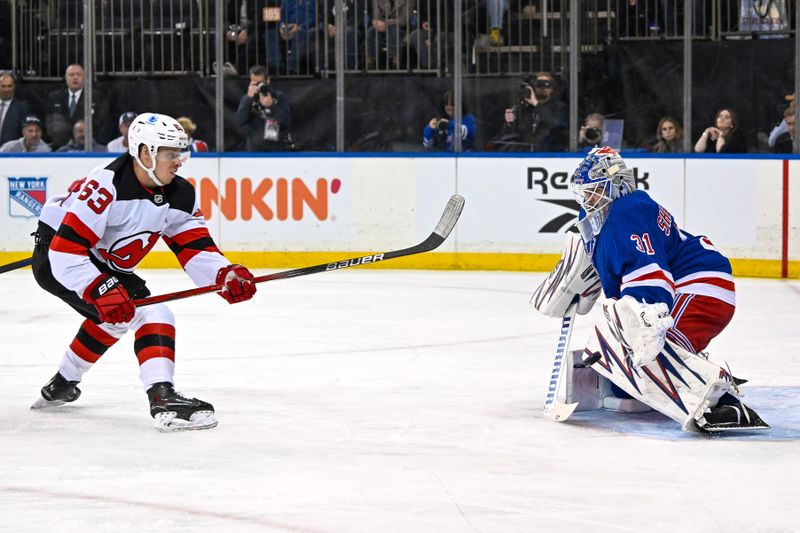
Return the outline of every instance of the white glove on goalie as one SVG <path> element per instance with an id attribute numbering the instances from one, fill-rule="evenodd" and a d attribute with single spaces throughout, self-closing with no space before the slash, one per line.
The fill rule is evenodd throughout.
<path id="1" fill-rule="evenodd" d="M 609 299 L 602 304 L 605 318 L 608 322 L 611 331 L 620 343 L 631 351 L 631 356 L 634 366 L 638 368 L 653 361 L 661 351 L 664 345 L 666 331 L 674 325 L 674 320 L 667 305 L 663 303 L 649 304 L 638 302 L 630 296 L 625 296 L 620 299 Z"/>
<path id="2" fill-rule="evenodd" d="M 576 294 L 580 296 L 577 308 L 577 313 L 582 315 L 586 314 L 591 310 L 601 291 L 601 283 L 598 275 L 585 251 L 581 237 L 577 234 L 569 233 L 567 237 L 561 258 L 554 269 L 534 292 L 531 298 L 531 302 L 538 311 L 547 316 L 556 317 L 563 317 L 569 305 Z"/>

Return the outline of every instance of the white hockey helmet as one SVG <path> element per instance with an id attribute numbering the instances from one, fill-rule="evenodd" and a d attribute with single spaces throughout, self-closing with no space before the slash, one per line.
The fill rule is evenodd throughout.
<path id="1" fill-rule="evenodd" d="M 142 113 L 135 118 L 129 127 L 128 134 L 129 153 L 143 169 L 147 172 L 149 177 L 158 185 L 162 185 L 155 176 L 155 158 L 160 147 L 178 148 L 184 153 L 188 145 L 188 135 L 180 124 L 173 118 L 166 115 L 154 113 Z M 147 147 L 152 158 L 152 167 L 146 167 L 139 158 L 139 147 L 143 144 Z M 181 155 L 184 160 L 188 157 L 189 151 Z"/>
<path id="2" fill-rule="evenodd" d="M 578 166 L 571 178 L 570 185 L 577 201 L 587 215 L 577 224 L 586 243 L 600 232 L 611 204 L 614 200 L 631 192 L 635 189 L 635 182 L 632 169 L 628 169 L 623 159 L 615 149 L 608 147 L 598 147 L 591 150 Z"/>

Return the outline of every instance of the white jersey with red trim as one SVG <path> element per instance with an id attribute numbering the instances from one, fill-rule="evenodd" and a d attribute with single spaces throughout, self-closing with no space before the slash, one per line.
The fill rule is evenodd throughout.
<path id="1" fill-rule="evenodd" d="M 635 191 L 614 201 L 600 233 L 591 243 L 592 262 L 598 272 L 606 298 L 618 298 L 628 295 L 641 302 L 653 303 L 664 302 L 671 308 L 677 295 L 690 294 L 709 296 L 735 306 L 735 288 L 729 260 L 718 251 L 707 237 L 692 235 L 678 228 L 671 214 L 655 202 L 643 191 Z"/>
<path id="2" fill-rule="evenodd" d="M 53 275 L 64 286 L 82 296 L 88 285 L 101 274 L 89 256 L 118 272 L 131 273 L 162 237 L 196 285 L 201 286 L 214 284 L 218 270 L 231 264 L 217 248 L 207 229 L 194 189 L 184 178 L 178 176 L 168 185 L 150 190 L 139 183 L 133 171 L 133 160 L 129 154 L 124 154 L 105 167 L 95 167 L 85 179 L 72 184 L 68 194 L 51 198 L 42 209 L 40 220 L 57 232 L 50 245 L 49 258 Z"/>

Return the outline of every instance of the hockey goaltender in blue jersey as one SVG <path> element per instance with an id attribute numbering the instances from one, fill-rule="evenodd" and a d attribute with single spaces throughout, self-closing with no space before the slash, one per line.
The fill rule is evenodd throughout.
<path id="1" fill-rule="evenodd" d="M 644 191 L 636 190 L 615 200 L 611 205 L 601 231 L 590 244 L 593 265 L 597 269 L 606 298 L 618 298 L 628 295 L 641 302 L 653 303 L 662 302 L 673 308 L 677 294 L 697 294 L 719 299 L 735 307 L 735 294 L 730 261 L 715 249 L 710 240 L 703 236 L 694 236 L 678 228 L 671 214 L 657 203 Z"/>

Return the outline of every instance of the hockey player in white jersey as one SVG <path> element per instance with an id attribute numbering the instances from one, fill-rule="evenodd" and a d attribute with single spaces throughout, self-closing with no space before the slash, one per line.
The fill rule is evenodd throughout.
<path id="1" fill-rule="evenodd" d="M 212 428 L 218 424 L 212 404 L 176 392 L 173 379 L 175 359 L 175 319 L 163 303 L 136 308 L 133 301 L 150 295 L 143 279 L 132 272 L 160 238 L 164 239 L 194 283 L 199 286 L 217 284 L 223 287 L 219 294 L 230 303 L 249 300 L 257 290 L 252 275 L 244 266 L 231 264 L 218 249 L 208 231 L 193 186 L 177 174 L 187 155 L 188 136 L 177 121 L 167 115 L 144 113 L 135 118 L 129 129 L 129 151 L 106 166 L 93 169 L 86 178 L 73 184 L 67 194 L 49 199 L 42 211 L 37 232 L 32 267 L 35 278 L 41 287 L 63 300 L 85 318 L 76 336 L 65 352 L 56 375 L 41 389 L 41 396 L 31 407 L 36 409 L 60 405 L 77 400 L 81 393 L 77 385 L 95 362 L 130 329 L 135 333 L 134 349 L 140 366 L 140 377 L 149 398 L 151 414 L 159 431 Z"/>
<path id="2" fill-rule="evenodd" d="M 729 323 L 735 311 L 735 289 L 730 263 L 705 236 L 694 236 L 679 228 L 670 213 L 651 199 L 646 192 L 635 190 L 632 172 L 616 150 L 604 147 L 593 149 L 580 164 L 571 179 L 571 187 L 581 208 L 577 225 L 581 238 L 570 237 L 565 258 L 534 294 L 534 303 L 539 311 L 550 316 L 562 316 L 575 296 L 579 297 L 578 314 L 588 313 L 597 298 L 596 282 L 599 278 L 606 300 L 602 301 L 603 317 L 595 326 L 585 349 L 584 359 L 595 371 L 632 397 L 676 420 L 687 431 L 721 431 L 733 429 L 765 429 L 770 427 L 739 399 L 738 381 L 725 369 L 709 361 L 702 351 Z"/>

